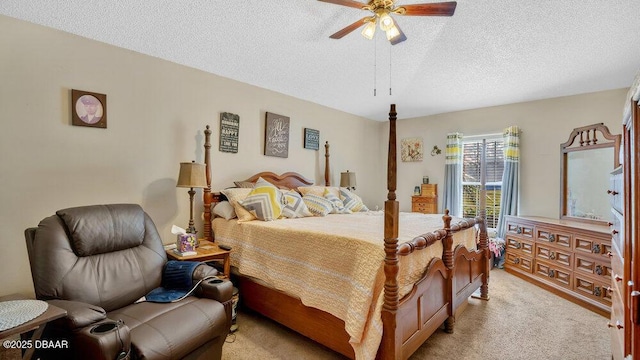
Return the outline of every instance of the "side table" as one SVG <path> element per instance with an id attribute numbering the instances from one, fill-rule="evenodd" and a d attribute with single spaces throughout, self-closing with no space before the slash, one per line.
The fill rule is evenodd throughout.
<path id="1" fill-rule="evenodd" d="M 49 304 L 46 311 L 37 317 L 25 323 L 9 329 L 0 332 L 0 339 L 4 339 L 14 335 L 26 333 L 32 330 L 35 330 L 31 338 L 31 344 L 40 339 L 41 336 L 47 323 L 67 315 L 67 311 L 53 305 Z M 28 298 L 24 296 L 16 294 L 0 297 L 0 301 L 27 300 Z M 23 353 L 23 359 L 27 360 L 31 358 L 35 350 L 35 346 L 31 346 Z"/>
<path id="2" fill-rule="evenodd" d="M 182 261 L 206 261 L 219 259 L 223 260 L 224 274 L 227 278 L 230 278 L 230 260 L 229 256 L 232 250 L 225 250 L 218 247 L 218 245 L 212 242 L 204 240 L 200 240 L 199 245 L 196 249 L 197 255 L 192 255 L 182 256 L 175 252 L 174 249 L 167 249 L 166 252 L 170 259 Z"/>

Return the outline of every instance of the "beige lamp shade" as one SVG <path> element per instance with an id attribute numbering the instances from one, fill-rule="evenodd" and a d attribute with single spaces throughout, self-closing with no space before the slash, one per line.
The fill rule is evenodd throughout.
<path id="1" fill-rule="evenodd" d="M 349 172 L 347 169 L 347 172 L 342 172 L 341 174 L 340 187 L 353 188 L 355 189 L 356 185 L 356 174 L 353 172 Z"/>
<path id="2" fill-rule="evenodd" d="M 207 187 L 205 173 L 206 169 L 205 165 L 193 162 L 181 162 L 180 165 L 180 170 L 178 179 L 176 187 L 197 188 L 203 188 Z"/>

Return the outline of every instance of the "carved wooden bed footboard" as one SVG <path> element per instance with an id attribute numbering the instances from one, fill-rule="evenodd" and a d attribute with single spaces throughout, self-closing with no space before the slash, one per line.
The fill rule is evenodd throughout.
<path id="1" fill-rule="evenodd" d="M 399 206 L 396 200 L 396 118 L 395 105 L 391 105 L 389 116 L 390 124 L 387 183 L 388 193 L 384 208 L 384 271 L 385 277 L 382 313 L 383 331 L 382 340 L 376 357 L 380 359 L 407 359 L 432 334 L 444 324 L 446 332 L 453 332 L 456 312 L 474 292 L 480 289 L 479 298 L 488 300 L 488 288 L 490 256 L 483 210 L 479 217 L 452 224 L 447 209 L 443 218 L 443 228 L 427 234 L 421 235 L 406 243 L 398 244 Z M 245 276 L 239 275 L 236 284 L 242 293 L 243 305 L 272 319 L 350 358 L 354 358 L 355 354 L 350 344 L 344 321 L 326 312 L 306 306 L 297 298 L 273 289 Z M 443 246 L 442 258 L 433 258 L 425 270 L 421 279 L 415 283 L 409 293 L 400 300 L 398 283 L 399 257 L 424 249 L 440 240 Z M 219 200 L 219 195 L 211 192 L 210 163 L 210 132 L 208 125 L 205 134 L 205 159 L 207 167 L 207 181 L 210 187 L 204 191 L 205 221 L 205 236 L 213 240 L 210 206 Z M 453 233 L 478 226 L 479 238 L 477 249 L 468 249 L 461 245 L 453 249 Z M 310 181 L 301 177 L 292 179 L 288 176 L 273 175 L 272 182 L 287 181 L 290 188 L 294 185 L 310 185 Z M 329 156 L 327 143 L 326 148 L 325 181 L 329 187 Z M 484 196 L 481 195 L 480 209 L 484 209 Z"/>

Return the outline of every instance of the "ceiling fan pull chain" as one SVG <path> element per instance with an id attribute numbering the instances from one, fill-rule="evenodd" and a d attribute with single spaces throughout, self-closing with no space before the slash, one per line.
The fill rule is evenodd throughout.
<path id="1" fill-rule="evenodd" d="M 391 72 L 392 68 L 391 53 L 391 45 L 389 45 L 389 87 L 390 85 L 389 92 L 390 97 L 392 94 L 392 90 L 391 81 L 392 77 Z"/>
<path id="2" fill-rule="evenodd" d="M 376 42 L 374 38 L 374 97 L 376 96 L 377 80 L 377 40 Z"/>

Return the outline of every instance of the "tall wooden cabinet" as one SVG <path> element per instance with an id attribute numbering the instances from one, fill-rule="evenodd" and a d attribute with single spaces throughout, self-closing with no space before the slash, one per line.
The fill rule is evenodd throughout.
<path id="1" fill-rule="evenodd" d="M 611 199 L 613 219 L 611 226 L 613 235 L 612 250 L 612 267 L 613 275 L 611 284 L 612 292 L 612 306 L 611 319 L 608 325 L 611 330 L 611 346 L 614 359 L 640 359 L 640 243 L 638 239 L 639 234 L 640 200 L 639 196 L 640 184 L 638 177 L 638 161 L 640 157 L 640 111 L 637 101 L 630 100 L 631 114 L 630 119 L 624 119 L 625 123 L 623 129 L 623 164 L 611 174 L 611 187 L 608 191 Z"/>
<path id="2" fill-rule="evenodd" d="M 608 289 L 611 281 L 612 271 L 609 255 L 611 248 L 611 238 L 610 231 L 606 225 L 589 224 L 581 222 L 540 217 L 524 217 L 506 216 L 505 245 L 506 249 L 504 266 L 506 271 L 553 292 L 558 295 L 608 317 L 611 305 L 611 293 Z"/>

